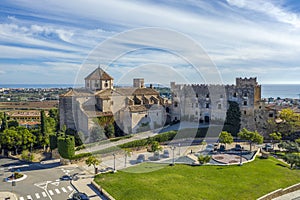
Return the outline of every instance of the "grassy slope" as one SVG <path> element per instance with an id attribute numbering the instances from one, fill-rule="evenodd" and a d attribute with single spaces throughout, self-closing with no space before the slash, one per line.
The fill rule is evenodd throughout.
<path id="1" fill-rule="evenodd" d="M 146 163 L 128 169 L 133 172 L 155 168 L 160 168 L 162 169 L 147 173 L 131 173 L 119 171 L 115 174 L 105 174 L 97 176 L 96 181 L 99 184 L 117 199 L 207 199 L 255 199 L 265 194 L 274 190 L 292 185 L 300 181 L 300 170 L 291 170 L 287 167 L 283 166 L 282 163 L 272 158 L 266 160 L 256 159 L 253 163 L 244 164 L 242 167 L 238 166 L 198 166 L 194 167 L 183 165 L 177 165 L 174 167 L 157 165 L 157 164 Z"/>

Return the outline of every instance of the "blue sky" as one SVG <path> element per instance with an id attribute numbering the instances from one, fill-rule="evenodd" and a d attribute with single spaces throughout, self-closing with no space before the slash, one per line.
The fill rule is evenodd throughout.
<path id="1" fill-rule="evenodd" d="M 177 1 L 173 0 L 141 1 L 133 1 L 65 0 L 31 0 L 30 2 L 18 0 L 1 0 L 0 8 L 0 82 L 9 84 L 14 83 L 40 84 L 57 83 L 65 84 L 79 82 L 94 68 L 102 64 L 101 55 L 95 60 L 87 62 L 95 50 L 100 50 L 103 42 L 132 29 L 152 27 L 170 30 L 183 35 L 192 40 L 203 49 L 215 65 L 223 82 L 233 84 L 236 77 L 256 76 L 260 84 L 275 83 L 300 83 L 300 2 L 296 0 L 255 0 L 223 0 L 205 1 L 197 0 Z M 200 83 L 206 80 L 198 77 L 191 66 L 179 56 L 160 49 L 148 48 L 127 53 L 113 62 L 106 70 L 115 78 L 115 82 L 126 83 L 133 77 L 139 77 L 144 76 L 147 82 L 167 84 L 171 81 L 195 83 Z M 124 49 L 137 45 L 136 41 L 128 40 L 111 46 L 110 51 Z M 185 45 L 170 36 L 173 48 L 180 48 Z M 151 48 L 152 38 L 142 37 Z"/>

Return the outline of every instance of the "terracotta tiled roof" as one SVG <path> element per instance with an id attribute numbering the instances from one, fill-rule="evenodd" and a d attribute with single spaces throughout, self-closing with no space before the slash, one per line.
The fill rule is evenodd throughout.
<path id="1" fill-rule="evenodd" d="M 59 96 L 62 97 L 80 97 L 91 96 L 94 94 L 88 90 L 84 89 L 72 89 L 70 90 L 66 93 Z"/>
<path id="2" fill-rule="evenodd" d="M 96 69 L 90 74 L 84 79 L 86 80 L 113 80 L 113 78 L 102 69 L 99 67 Z"/>
<path id="3" fill-rule="evenodd" d="M 146 105 L 134 105 L 128 106 L 129 111 L 132 112 L 139 112 L 148 111 L 149 109 L 154 110 L 162 108 L 156 104 L 151 104 L 153 105 L 148 104 Z"/>
<path id="4" fill-rule="evenodd" d="M 128 97 L 138 95 L 136 96 L 149 95 L 153 95 L 153 97 L 154 97 L 160 94 L 155 90 L 151 88 L 117 88 L 113 90 L 110 89 L 106 90 L 104 90 L 100 91 L 95 94 L 97 96 L 104 99 L 110 98 L 112 95 L 121 96 L 126 96 Z"/>
<path id="5" fill-rule="evenodd" d="M 94 105 L 85 105 L 82 107 L 84 112 L 86 113 L 88 117 L 94 117 L 107 116 L 111 116 L 114 114 L 111 112 L 102 112 Z"/>
<path id="6" fill-rule="evenodd" d="M 146 111 L 151 107 L 148 105 L 133 105 L 128 107 L 130 112 L 141 112 Z"/>

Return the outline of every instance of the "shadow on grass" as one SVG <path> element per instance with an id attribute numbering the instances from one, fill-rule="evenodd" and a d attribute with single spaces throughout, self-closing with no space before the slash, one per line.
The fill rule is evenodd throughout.
<path id="1" fill-rule="evenodd" d="M 288 166 L 284 164 L 280 163 L 275 164 L 278 166 L 280 166 L 286 168 L 288 168 Z"/>

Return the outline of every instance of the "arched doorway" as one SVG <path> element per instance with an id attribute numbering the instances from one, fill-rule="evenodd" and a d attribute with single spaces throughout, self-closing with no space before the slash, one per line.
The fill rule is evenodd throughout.
<path id="1" fill-rule="evenodd" d="M 210 121 L 210 117 L 209 116 L 205 116 L 204 118 L 204 122 L 207 123 L 211 122 Z"/>

